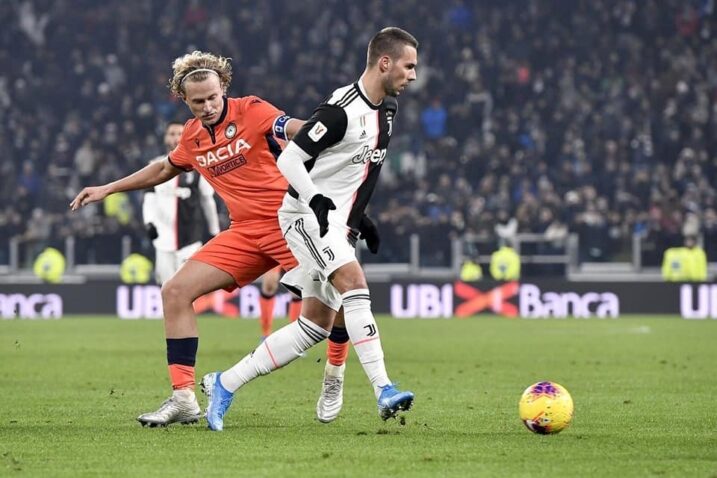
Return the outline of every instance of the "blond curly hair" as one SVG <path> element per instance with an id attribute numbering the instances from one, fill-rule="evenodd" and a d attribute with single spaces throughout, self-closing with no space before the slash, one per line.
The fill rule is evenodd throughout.
<path id="1" fill-rule="evenodd" d="M 203 81 L 212 73 L 208 71 L 202 71 L 192 74 L 194 70 L 213 70 L 219 77 L 222 89 L 225 93 L 231 81 L 232 75 L 231 59 L 205 52 L 198 51 L 194 51 L 175 59 L 172 65 L 173 71 L 173 75 L 169 82 L 169 89 L 176 96 L 180 98 L 185 98 L 185 91 L 184 86 L 185 80 L 195 82 Z"/>

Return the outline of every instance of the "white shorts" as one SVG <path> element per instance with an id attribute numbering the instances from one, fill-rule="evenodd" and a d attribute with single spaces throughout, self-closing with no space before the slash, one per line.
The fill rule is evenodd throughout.
<path id="1" fill-rule="evenodd" d="M 299 263 L 298 267 L 286 273 L 280 282 L 301 291 L 302 297 L 314 297 L 332 309 L 338 311 L 342 304 L 341 296 L 329 281 L 330 275 L 342 266 L 356 260 L 355 249 L 349 242 L 345 226 L 330 224 L 329 230 L 323 238 L 319 236 L 319 227 L 316 218 L 313 214 L 283 214 L 279 213 L 279 222 L 286 241 L 292 253 Z"/>
<path id="2" fill-rule="evenodd" d="M 158 284 L 162 284 L 169 280 L 175 273 L 195 252 L 201 248 L 202 242 L 195 242 L 175 251 L 168 251 L 156 250 L 155 273 L 155 278 Z"/>

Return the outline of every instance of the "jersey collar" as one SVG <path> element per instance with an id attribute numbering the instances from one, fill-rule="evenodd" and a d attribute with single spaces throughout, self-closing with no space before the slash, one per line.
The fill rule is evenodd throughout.
<path id="1" fill-rule="evenodd" d="M 368 106 L 375 110 L 380 107 L 381 103 L 377 104 L 372 103 L 369 99 L 365 89 L 363 85 L 363 74 L 359 79 L 354 85 L 356 87 L 360 97 L 363 99 Z"/>

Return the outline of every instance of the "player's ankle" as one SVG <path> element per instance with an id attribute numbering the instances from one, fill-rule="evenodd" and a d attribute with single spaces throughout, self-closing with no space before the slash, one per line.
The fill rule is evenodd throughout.
<path id="1" fill-rule="evenodd" d="M 192 401 L 196 398 L 194 390 L 191 388 L 181 388 L 173 390 L 173 397 L 182 401 Z"/>
<path id="2" fill-rule="evenodd" d="M 345 363 L 341 364 L 332 364 L 331 362 L 327 362 L 325 369 L 325 374 L 334 377 L 341 377 L 344 375 L 345 367 Z"/>

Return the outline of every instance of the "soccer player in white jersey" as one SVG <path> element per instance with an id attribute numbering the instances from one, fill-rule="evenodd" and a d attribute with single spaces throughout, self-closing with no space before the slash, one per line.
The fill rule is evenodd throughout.
<path id="1" fill-rule="evenodd" d="M 143 219 L 148 236 L 152 241 L 156 252 L 155 273 L 157 282 L 162 284 L 169 280 L 184 262 L 201 247 L 205 224 L 212 236 L 219 234 L 219 223 L 216 203 L 214 199 L 214 190 L 205 179 L 195 172 L 191 171 L 145 191 L 143 199 Z M 162 161 L 176 148 L 184 128 L 184 124 L 177 122 L 170 122 L 165 129 L 164 142 L 167 152 L 151 160 L 150 163 Z"/>
<path id="2" fill-rule="evenodd" d="M 373 37 L 368 46 L 367 67 L 358 81 L 334 91 L 327 101 L 320 105 L 280 155 L 277 164 L 291 186 L 279 211 L 279 222 L 289 247 L 301 265 L 285 275 L 281 282 L 302 294 L 304 315 L 308 317 L 333 317 L 342 306 L 346 330 L 375 392 L 380 417 L 385 420 L 411 407 L 414 397 L 412 392 L 397 390 L 387 375 L 378 329 L 370 305 L 370 295 L 364 273 L 355 256 L 355 240 L 368 221 L 364 212 L 376 184 L 390 138 L 397 107 L 396 97 L 416 76 L 418 42 L 411 34 L 392 26 L 382 30 Z M 266 374 L 290 361 L 282 350 L 298 350 L 304 345 L 281 329 L 271 335 L 253 352 L 226 372 L 207 374 L 201 382 L 209 397 L 207 419 L 211 430 L 223 429 L 223 417 L 237 389 L 257 376 Z M 331 421 L 338 413 L 341 404 L 323 402 L 329 413 L 321 418 L 321 398 L 317 410 L 322 421 Z"/>

